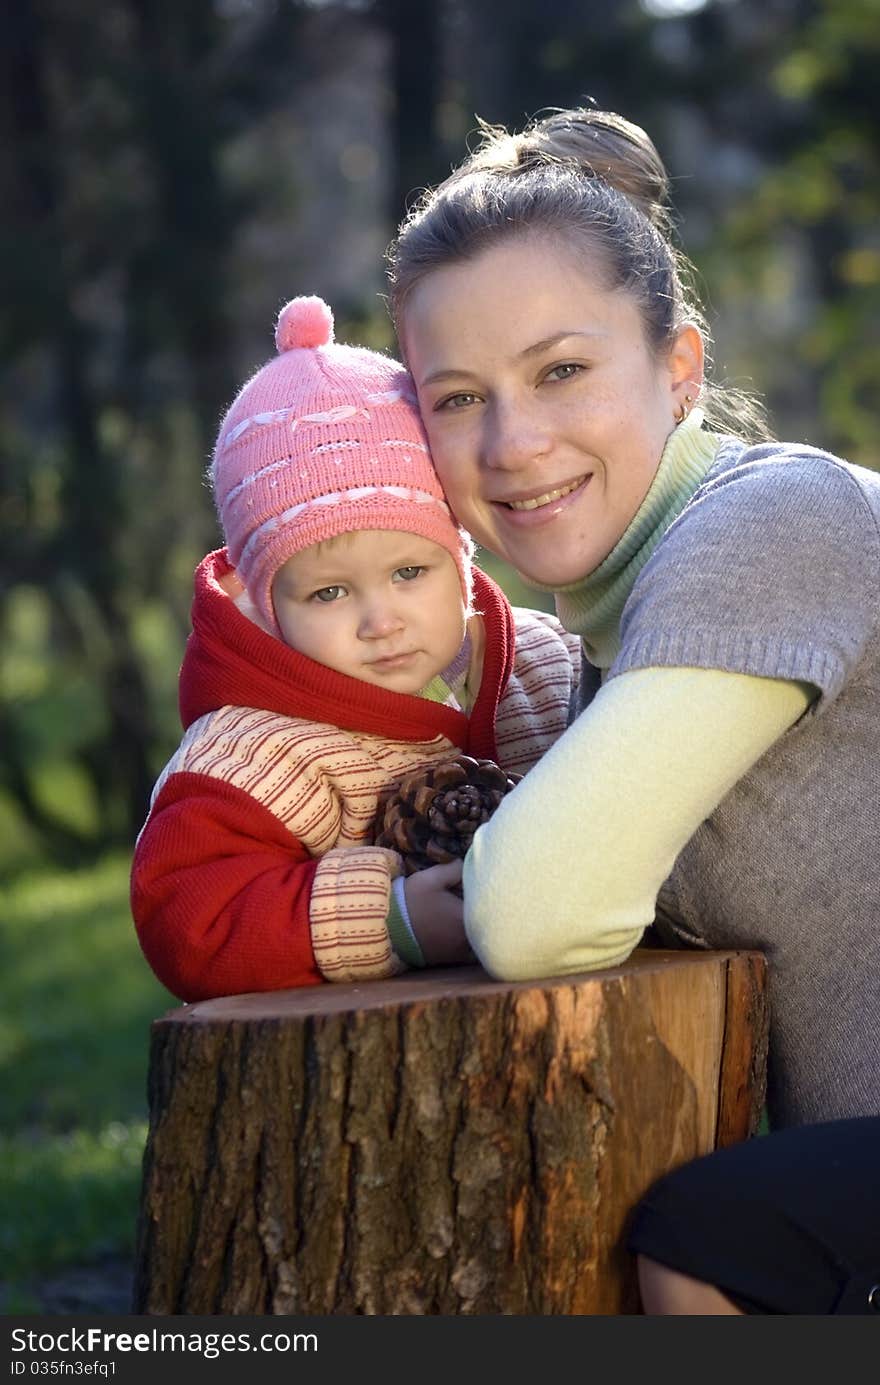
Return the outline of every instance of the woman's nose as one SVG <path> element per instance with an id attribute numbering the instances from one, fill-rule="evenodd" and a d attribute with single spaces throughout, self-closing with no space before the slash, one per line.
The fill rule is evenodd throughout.
<path id="1" fill-rule="evenodd" d="M 495 403 L 485 414 L 482 455 L 483 464 L 493 469 L 506 470 L 517 470 L 548 453 L 552 444 L 548 431 L 533 411 L 521 404 Z"/>

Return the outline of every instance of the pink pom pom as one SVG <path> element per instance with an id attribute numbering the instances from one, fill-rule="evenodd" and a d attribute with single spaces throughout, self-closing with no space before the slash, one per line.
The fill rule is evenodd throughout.
<path id="1" fill-rule="evenodd" d="M 323 346 L 333 341 L 334 323 L 332 311 L 326 302 L 318 296 L 300 296 L 288 302 L 279 315 L 275 335 L 276 346 L 279 353 L 296 348 L 313 348 Z"/>

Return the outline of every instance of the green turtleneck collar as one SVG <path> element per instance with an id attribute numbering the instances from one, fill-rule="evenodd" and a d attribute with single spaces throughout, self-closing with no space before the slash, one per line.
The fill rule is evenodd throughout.
<path id="1" fill-rule="evenodd" d="M 637 577 L 674 519 L 680 514 L 713 464 L 721 438 L 702 429 L 703 413 L 698 407 L 670 433 L 651 487 L 637 513 L 610 554 L 586 578 L 555 592 L 557 615 L 566 629 L 582 637 L 585 654 L 591 663 L 602 670 L 609 668 L 619 650 L 619 628 L 621 614 Z"/>

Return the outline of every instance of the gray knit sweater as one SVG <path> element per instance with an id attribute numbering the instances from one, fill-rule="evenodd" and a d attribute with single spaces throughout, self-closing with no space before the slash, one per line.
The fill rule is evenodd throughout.
<path id="1" fill-rule="evenodd" d="M 621 617 L 621 647 L 607 678 L 648 666 L 706 667 L 813 684 L 820 694 L 807 714 L 757 761 L 689 840 L 658 897 L 656 925 L 663 938 L 711 948 L 758 948 L 771 964 L 771 1059 L 769 1097 L 777 1125 L 880 1111 L 880 476 L 806 446 L 771 444 L 750 448 L 726 438 L 710 471 L 636 580 Z"/>

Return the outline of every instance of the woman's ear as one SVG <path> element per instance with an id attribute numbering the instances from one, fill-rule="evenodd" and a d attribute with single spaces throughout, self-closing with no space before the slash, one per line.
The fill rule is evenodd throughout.
<path id="1" fill-rule="evenodd" d="M 669 376 L 674 408 L 686 414 L 696 401 L 703 384 L 705 352 L 702 334 L 696 324 L 688 322 L 677 333 L 668 356 Z"/>

